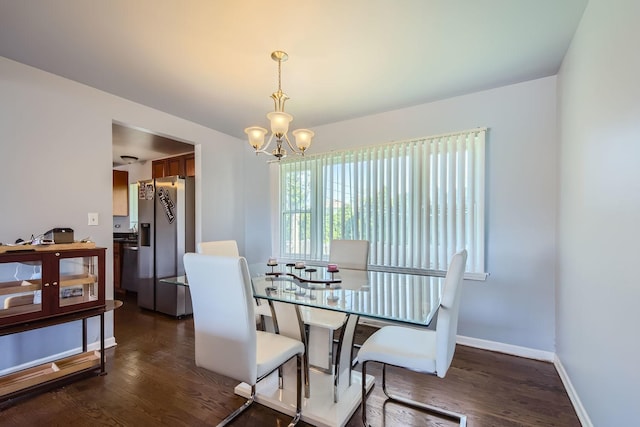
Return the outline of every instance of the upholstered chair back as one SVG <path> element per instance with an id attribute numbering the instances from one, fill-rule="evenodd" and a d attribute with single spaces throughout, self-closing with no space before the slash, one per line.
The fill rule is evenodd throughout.
<path id="1" fill-rule="evenodd" d="M 202 242 L 197 245 L 197 252 L 203 254 L 207 255 L 222 256 L 239 256 L 239 253 L 237 243 L 235 240 L 226 240 L 222 241 L 214 241 Z"/>
<path id="2" fill-rule="evenodd" d="M 452 361 L 455 350 L 460 299 L 461 291 L 467 256 L 467 250 L 462 250 L 453 256 L 448 269 L 445 281 L 440 307 L 437 315 L 436 334 L 436 372 L 439 377 L 444 377 Z"/>
<path id="3" fill-rule="evenodd" d="M 253 296 L 247 263 L 243 257 L 222 257 L 191 253 L 184 255 L 184 264 L 192 298 L 195 335 L 195 365 L 252 385 L 257 382 L 256 335 Z"/>
<path id="4" fill-rule="evenodd" d="M 331 242 L 329 258 L 329 263 L 333 263 L 337 264 L 339 268 L 349 269 L 364 270 L 368 270 L 369 246 L 369 241 L 365 240 L 332 240 Z"/>

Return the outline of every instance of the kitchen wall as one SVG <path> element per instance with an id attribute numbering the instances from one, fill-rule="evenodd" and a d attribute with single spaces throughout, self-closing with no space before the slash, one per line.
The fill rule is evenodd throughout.
<path id="1" fill-rule="evenodd" d="M 590 0 L 559 74 L 560 166 L 558 212 L 557 331 L 557 354 L 564 376 L 570 379 L 573 393 L 579 395 L 578 409 L 584 426 L 636 426 L 640 417 L 640 370 L 638 364 L 640 341 L 638 336 L 640 289 L 637 272 L 640 236 L 640 84 L 640 54 L 638 50 L 640 3 L 634 0 Z"/>
<path id="2" fill-rule="evenodd" d="M 196 207 L 196 231 L 198 237 L 230 236 L 244 242 L 243 199 L 236 195 L 242 194 L 243 180 L 240 157 L 244 153 L 237 139 L 187 121 L 7 59 L 0 56 L 0 168 L 10 184 L 4 187 L 0 228 L 0 242 L 10 242 L 60 226 L 72 227 L 78 237 L 90 235 L 99 246 L 106 247 L 107 298 L 113 298 L 112 233 L 112 121 L 135 126 L 196 143 L 196 192 L 199 202 Z M 0 372 L 52 358 L 76 349 L 81 345 L 80 325 L 75 323 L 0 338 Z M 89 342 L 98 341 L 98 321 L 93 318 L 89 325 Z M 108 314 L 106 325 L 107 342 L 114 343 L 112 314 Z M 87 225 L 87 212 L 99 212 L 100 225 L 91 227 Z"/>

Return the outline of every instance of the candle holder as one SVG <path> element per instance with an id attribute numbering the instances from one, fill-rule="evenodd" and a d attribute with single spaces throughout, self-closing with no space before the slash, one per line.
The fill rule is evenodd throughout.
<path id="1" fill-rule="evenodd" d="M 277 291 L 277 288 L 273 283 L 275 279 L 272 277 L 267 277 L 264 279 L 272 284 L 270 285 L 265 287 L 265 291 L 268 293 Z"/>
<path id="2" fill-rule="evenodd" d="M 331 291 L 329 295 L 327 297 L 327 301 L 329 305 L 336 305 L 340 298 L 334 294 L 336 293 L 335 292 L 332 288 Z"/>

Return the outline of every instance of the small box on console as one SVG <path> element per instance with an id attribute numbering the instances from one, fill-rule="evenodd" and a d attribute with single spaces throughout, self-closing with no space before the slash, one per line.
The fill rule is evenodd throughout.
<path id="1" fill-rule="evenodd" d="M 73 229 L 69 228 L 55 228 L 48 231 L 44 234 L 44 239 L 48 240 L 52 240 L 55 244 L 74 243 L 74 233 Z"/>

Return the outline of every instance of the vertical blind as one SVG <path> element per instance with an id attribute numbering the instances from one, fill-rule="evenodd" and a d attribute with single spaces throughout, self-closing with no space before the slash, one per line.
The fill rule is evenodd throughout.
<path id="1" fill-rule="evenodd" d="M 484 273 L 484 164 L 486 127 L 468 131 L 284 160 L 280 164 L 280 256 L 284 258 L 321 261 L 328 259 L 330 240 L 335 239 L 364 239 L 370 242 L 370 265 L 411 269 L 446 271 L 450 258 L 456 251 L 466 248 L 468 252 L 467 273 Z"/>

